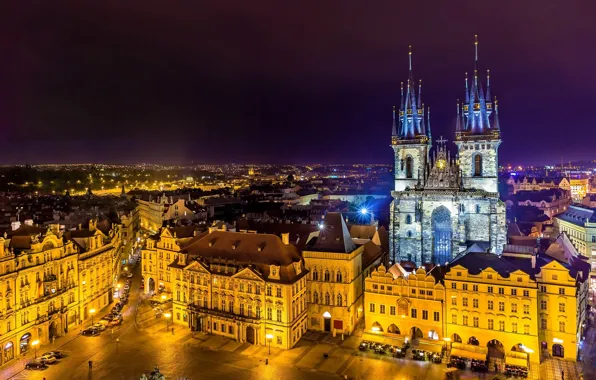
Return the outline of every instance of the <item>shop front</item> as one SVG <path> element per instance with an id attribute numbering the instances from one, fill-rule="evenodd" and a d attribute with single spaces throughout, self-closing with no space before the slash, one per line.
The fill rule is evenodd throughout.
<path id="1" fill-rule="evenodd" d="M 31 345 L 30 344 L 32 336 L 31 333 L 27 333 L 23 335 L 20 340 L 20 354 L 26 353 L 29 349 Z"/>
<path id="2" fill-rule="evenodd" d="M 2 356 L 3 359 L 2 364 L 4 364 L 14 359 L 15 355 L 14 348 L 14 346 L 12 342 L 8 342 L 3 345 L 2 350 L 3 351 Z"/>

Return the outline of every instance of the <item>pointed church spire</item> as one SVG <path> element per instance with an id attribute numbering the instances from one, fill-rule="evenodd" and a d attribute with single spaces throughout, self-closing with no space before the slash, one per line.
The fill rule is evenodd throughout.
<path id="1" fill-rule="evenodd" d="M 498 102 L 495 95 L 494 101 L 495 109 L 495 110 L 494 129 L 499 130 L 500 130 L 500 125 L 498 111 Z"/>
<path id="2" fill-rule="evenodd" d="M 469 103 L 470 99 L 469 98 L 468 78 L 468 74 L 469 73 L 465 72 L 465 91 L 466 95 L 465 102 L 468 103 Z"/>
<path id="3" fill-rule="evenodd" d="M 396 111 L 395 106 L 393 106 L 392 117 L 392 136 L 397 136 L 396 118 Z"/>
<path id="4" fill-rule="evenodd" d="M 487 70 L 487 85 L 486 96 L 486 100 L 490 102 L 491 98 L 490 89 L 490 70 Z"/>
<path id="5" fill-rule="evenodd" d="M 421 95 L 422 81 L 420 78 L 419 83 L 418 100 L 418 105 L 417 103 L 418 109 L 422 109 L 425 107 L 421 107 Z"/>
<path id="6" fill-rule="evenodd" d="M 421 108 L 419 108 L 420 116 L 420 134 L 425 135 L 426 135 L 425 121 L 424 118 L 424 103 L 422 103 L 421 106 Z"/>
<path id="7" fill-rule="evenodd" d="M 413 46 L 409 45 L 409 69 L 411 75 L 412 72 L 412 47 Z"/>
<path id="8" fill-rule="evenodd" d="M 458 132 L 462 130 L 462 128 L 460 116 L 460 106 L 459 99 L 457 99 L 457 104 L 456 109 L 457 107 L 456 114 L 456 132 Z"/>
<path id="9" fill-rule="evenodd" d="M 430 105 L 427 110 L 427 122 L 428 136 L 429 140 L 432 140 L 432 136 L 430 120 Z"/>

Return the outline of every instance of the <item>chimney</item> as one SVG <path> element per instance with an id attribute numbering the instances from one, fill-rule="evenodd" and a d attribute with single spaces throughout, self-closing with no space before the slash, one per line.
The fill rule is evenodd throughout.
<path id="1" fill-rule="evenodd" d="M 281 238 L 282 242 L 286 245 L 289 245 L 289 233 L 283 233 L 281 234 Z"/>

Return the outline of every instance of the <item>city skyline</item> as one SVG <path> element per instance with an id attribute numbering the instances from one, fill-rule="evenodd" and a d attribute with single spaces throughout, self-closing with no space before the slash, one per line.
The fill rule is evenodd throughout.
<path id="1" fill-rule="evenodd" d="M 431 9 L 413 5 L 380 4 L 373 10 L 359 11 L 353 4 L 306 6 L 294 9 L 287 5 L 249 6 L 240 2 L 233 7 L 210 4 L 182 9 L 161 9 L 158 5 L 143 3 L 143 12 L 133 5 L 71 5 L 67 3 L 26 7 L 15 5 L 12 19 L 2 23 L 1 54 L 8 59 L 0 67 L 0 126 L 4 132 L 0 156 L 3 164 L 96 162 L 129 164 L 141 162 L 172 164 L 205 163 L 365 163 L 391 164 L 391 108 L 399 105 L 399 87 L 408 69 L 408 45 L 412 45 L 414 78 L 423 80 L 423 98 L 432 111 L 433 138 L 446 137 L 453 147 L 457 99 L 464 100 L 464 72 L 472 73 L 474 58 L 473 36 L 478 33 L 480 70 L 490 69 L 492 91 L 499 98 L 501 127 L 505 142 L 500 149 L 500 164 L 547 164 L 592 159 L 589 141 L 595 138 L 588 105 L 596 97 L 590 89 L 596 80 L 589 69 L 595 54 L 584 48 L 595 34 L 588 26 L 589 6 L 561 8 L 527 1 L 512 14 L 505 5 L 484 4 L 458 8 L 438 2 Z M 49 12 L 59 14 L 54 18 L 39 17 Z M 395 17 L 400 14 L 417 14 L 421 17 Z M 570 125 L 576 133 L 562 133 Z M 565 29 L 549 27 L 565 23 Z M 544 112 L 552 107 L 562 112 Z"/>

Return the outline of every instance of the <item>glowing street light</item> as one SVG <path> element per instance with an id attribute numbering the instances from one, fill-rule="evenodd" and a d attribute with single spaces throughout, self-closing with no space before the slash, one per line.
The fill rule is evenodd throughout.
<path id="1" fill-rule="evenodd" d="M 34 348 L 34 355 L 36 359 L 37 357 L 37 345 L 40 343 L 39 340 L 34 340 L 31 344 Z"/>
<path id="2" fill-rule="evenodd" d="M 93 324 L 93 315 L 96 311 L 97 310 L 93 308 L 89 310 L 89 313 L 91 314 L 92 322 L 92 326 Z"/>
<path id="3" fill-rule="evenodd" d="M 271 334 L 266 334 L 266 338 L 269 343 L 269 356 L 271 352 L 271 344 L 273 337 L 273 335 Z"/>
<path id="4" fill-rule="evenodd" d="M 369 214 L 368 213 L 368 209 L 365 207 L 364 207 L 360 209 L 360 214 L 365 215 Z"/>

